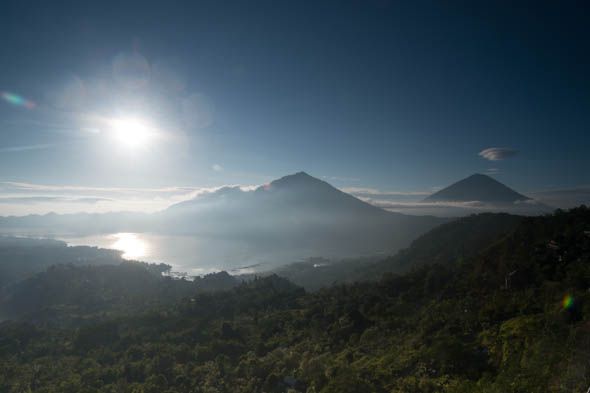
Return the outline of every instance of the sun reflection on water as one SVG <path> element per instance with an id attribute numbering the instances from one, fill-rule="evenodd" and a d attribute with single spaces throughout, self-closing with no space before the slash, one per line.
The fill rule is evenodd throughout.
<path id="1" fill-rule="evenodd" d="M 111 247 L 112 248 L 122 251 L 122 257 L 125 259 L 135 259 L 139 258 L 144 257 L 148 254 L 148 246 L 147 242 L 140 238 L 139 234 L 133 233 L 119 233 L 111 235 L 115 240 Z"/>

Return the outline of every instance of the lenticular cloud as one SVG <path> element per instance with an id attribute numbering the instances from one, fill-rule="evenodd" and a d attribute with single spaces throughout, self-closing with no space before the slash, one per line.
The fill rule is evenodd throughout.
<path id="1" fill-rule="evenodd" d="M 493 161 L 497 161 L 506 159 L 511 157 L 517 154 L 516 150 L 509 148 L 503 148 L 494 147 L 488 148 L 483 150 L 478 153 L 478 155 L 488 160 Z"/>

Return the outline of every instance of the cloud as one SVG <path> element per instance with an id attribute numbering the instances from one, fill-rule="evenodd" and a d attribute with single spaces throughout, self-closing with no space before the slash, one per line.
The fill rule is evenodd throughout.
<path id="1" fill-rule="evenodd" d="M 212 167 L 213 170 L 217 172 L 222 172 L 224 169 L 221 165 L 217 164 L 213 164 Z"/>
<path id="2" fill-rule="evenodd" d="M 96 134 L 100 132 L 97 128 L 89 127 L 84 127 L 72 125 L 72 123 L 76 123 L 80 116 L 70 114 L 68 118 L 69 121 L 56 122 L 55 119 L 51 120 L 47 118 L 40 120 L 28 118 L 24 119 L 20 119 L 0 120 L 4 124 L 8 126 L 12 126 L 33 128 L 37 131 L 52 133 L 72 135 L 81 135 Z"/>
<path id="3" fill-rule="evenodd" d="M 97 187 L 87 186 L 65 185 L 53 185 L 39 184 L 24 182 L 0 182 L 0 191 L 8 191 L 13 190 L 24 191 L 61 192 L 69 192 L 84 193 L 88 192 L 97 193 L 138 194 L 179 194 L 209 189 L 202 187 L 185 187 L 179 186 L 155 188 L 112 187 Z"/>
<path id="4" fill-rule="evenodd" d="M 488 175 L 495 175 L 500 173 L 499 169 L 497 168 L 488 168 L 484 173 Z"/>
<path id="5" fill-rule="evenodd" d="M 518 152 L 514 149 L 508 148 L 491 147 L 483 150 L 478 153 L 478 155 L 488 160 L 493 161 L 498 161 L 515 156 Z"/>
<path id="6" fill-rule="evenodd" d="M 490 208 L 481 202 L 477 201 L 443 202 L 421 202 L 420 200 L 408 201 L 404 201 L 383 199 L 379 198 L 359 198 L 368 203 L 388 211 L 399 213 L 414 215 L 430 215 L 446 217 L 453 217 L 486 211 Z"/>
<path id="7" fill-rule="evenodd" d="M 26 145 L 20 146 L 4 147 L 0 148 L 0 153 L 21 152 L 26 151 L 39 150 L 48 149 L 56 146 L 56 144 L 36 144 L 32 145 Z"/>
<path id="8" fill-rule="evenodd" d="M 154 212 L 164 209 L 173 204 L 189 200 L 208 193 L 214 192 L 224 187 L 238 187 L 244 191 L 254 190 L 258 186 L 244 186 L 228 185 L 212 187 L 173 186 L 156 188 L 104 187 L 69 185 L 51 185 L 22 182 L 0 182 L 0 216 L 11 215 L 44 214 L 49 212 L 64 213 L 90 212 L 99 213 L 117 211 Z"/>
<path id="9" fill-rule="evenodd" d="M 438 209 L 453 208 L 466 208 L 473 209 L 485 207 L 485 204 L 479 201 L 475 201 L 439 202 L 407 202 L 378 199 L 364 198 L 359 198 L 364 201 L 378 207 L 385 209 L 401 209 L 414 208 L 418 209 L 423 208 L 427 208 L 431 209 L 434 208 Z"/>
<path id="10" fill-rule="evenodd" d="M 22 196 L 20 197 L 0 197 L 0 204 L 35 204 L 52 202 L 55 203 L 70 203 L 93 204 L 100 202 L 108 202 L 113 200 L 108 198 L 90 197 L 71 197 L 49 196 Z"/>
<path id="11" fill-rule="evenodd" d="M 347 187 L 340 189 L 343 191 L 350 194 L 357 196 L 369 195 L 374 196 L 427 196 L 433 193 L 432 192 L 426 191 L 387 191 L 381 190 L 374 188 L 352 187 Z"/>
<path id="12" fill-rule="evenodd" d="M 136 198 L 171 199 L 189 199 L 204 193 L 213 192 L 225 187 L 239 187 L 243 190 L 249 190 L 254 189 L 259 186 L 226 185 L 211 187 L 175 186 L 155 188 L 113 187 L 101 187 L 69 185 L 53 185 L 39 184 L 24 182 L 0 182 L 0 198 L 4 194 L 25 194 L 46 195 L 57 194 L 57 196 L 69 195 L 78 196 L 105 196 L 110 199 L 121 198 L 131 199 Z"/>
<path id="13" fill-rule="evenodd" d="M 392 212 L 414 215 L 431 215 L 445 217 L 457 217 L 486 212 L 503 212 L 521 215 L 536 215 L 550 212 L 552 209 L 541 203 L 539 201 L 531 200 L 524 202 L 517 202 L 510 204 L 502 204 L 498 205 L 486 203 L 480 201 L 434 202 L 422 202 L 418 201 L 410 202 L 365 198 L 361 199 L 373 205 Z"/>

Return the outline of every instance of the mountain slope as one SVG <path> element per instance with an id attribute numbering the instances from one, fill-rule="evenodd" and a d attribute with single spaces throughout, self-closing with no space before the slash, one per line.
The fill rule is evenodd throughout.
<path id="1" fill-rule="evenodd" d="M 252 191 L 244 191 L 237 187 L 224 187 L 215 192 L 202 195 L 190 200 L 173 205 L 167 209 L 168 213 L 180 210 L 184 212 L 196 211 L 203 206 L 209 207 L 213 203 L 222 204 L 229 208 L 234 207 L 241 208 L 240 203 L 249 203 L 251 208 L 257 205 L 268 208 L 284 207 L 290 209 L 306 209 L 322 211 L 326 209 L 342 211 L 346 209 L 353 213 L 381 215 L 386 212 L 379 208 L 364 202 L 335 188 L 328 183 L 311 176 L 304 172 L 299 172 L 292 175 L 285 176 L 270 183 L 259 187 Z"/>
<path id="2" fill-rule="evenodd" d="M 459 263 L 483 253 L 492 245 L 510 235 L 523 221 L 525 217 L 501 213 L 484 213 L 468 216 L 439 226 L 435 228 L 413 241 L 410 247 L 401 251 L 394 256 L 376 263 L 365 270 L 364 278 L 378 279 L 385 273 L 391 272 L 396 273 L 403 273 L 426 265 L 439 264 L 445 265 Z"/>
<path id="3" fill-rule="evenodd" d="M 384 258 L 357 258 L 335 261 L 316 259 L 291 264 L 277 268 L 271 272 L 286 278 L 308 290 L 315 290 L 337 283 L 343 283 L 367 280 L 377 280 L 385 273 L 395 273 L 399 274 L 430 264 L 441 264 L 445 265 L 459 263 L 484 251 L 494 243 L 507 236 L 523 221 L 525 217 L 499 213 L 483 213 L 462 218 L 436 227 L 414 240 L 408 248 L 400 250 L 397 254 Z"/>
<path id="4" fill-rule="evenodd" d="M 251 191 L 227 187 L 172 206 L 160 214 L 159 218 L 166 232 L 228 237 L 247 241 L 262 248 L 279 246 L 286 250 L 295 249 L 300 251 L 298 257 L 325 255 L 330 256 L 359 255 L 370 253 L 391 252 L 409 244 L 412 239 L 446 220 L 430 217 L 417 217 L 388 212 L 364 202 L 335 188 L 330 185 L 303 172 L 299 172 L 279 179 Z"/>
<path id="5" fill-rule="evenodd" d="M 486 203 L 503 204 L 518 202 L 530 200 L 530 198 L 515 191 L 487 175 L 479 174 L 474 174 L 451 185 L 431 195 L 424 200 L 426 202 L 443 202 L 458 201 L 462 202 L 477 201 Z"/>

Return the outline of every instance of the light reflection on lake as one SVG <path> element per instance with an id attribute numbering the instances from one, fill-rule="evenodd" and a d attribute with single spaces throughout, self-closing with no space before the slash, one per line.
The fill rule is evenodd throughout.
<path id="1" fill-rule="evenodd" d="M 109 247 L 123 252 L 122 257 L 129 260 L 134 260 L 146 257 L 149 253 L 149 248 L 148 244 L 139 234 L 133 233 L 119 233 L 110 235 L 114 241 Z"/>
<path id="2" fill-rule="evenodd" d="M 123 258 L 155 263 L 165 263 L 171 265 L 176 272 L 185 272 L 191 275 L 200 275 L 216 271 L 226 270 L 232 273 L 244 273 L 267 269 L 273 265 L 296 261 L 306 255 L 300 255 L 300 251 L 295 254 L 290 255 L 283 249 L 262 249 L 246 242 L 216 238 L 204 238 L 193 236 L 171 236 L 148 233 L 114 233 L 108 234 L 75 237 L 69 236 L 58 237 L 69 245 L 74 246 L 84 245 L 121 250 Z"/>

